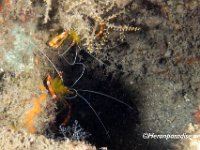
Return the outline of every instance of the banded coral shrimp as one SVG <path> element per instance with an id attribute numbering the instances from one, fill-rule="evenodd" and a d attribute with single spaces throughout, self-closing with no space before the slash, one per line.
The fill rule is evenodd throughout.
<path id="1" fill-rule="evenodd" d="M 69 100 L 72 105 L 72 112 L 71 121 L 68 120 L 67 122 L 63 124 L 63 120 L 68 117 L 68 107 L 67 109 L 61 104 L 59 111 L 60 111 L 57 117 L 57 124 L 55 125 L 58 129 L 50 129 L 53 134 L 58 137 L 62 137 L 59 131 L 61 129 L 65 129 L 67 125 L 73 124 L 73 120 L 78 120 L 85 130 L 92 134 L 92 138 L 91 139 L 94 143 L 98 143 L 100 146 L 104 146 L 109 141 L 108 139 L 113 139 L 113 135 L 110 137 L 109 131 L 110 127 L 106 128 L 108 123 L 112 128 L 113 124 L 116 131 L 120 124 L 119 122 L 121 117 L 124 123 L 125 119 L 131 117 L 126 115 L 131 113 L 130 112 L 134 112 L 134 115 L 138 116 L 135 114 L 136 109 L 128 104 L 129 102 L 125 102 L 109 95 L 104 93 L 109 93 L 112 94 L 116 91 L 122 92 L 124 90 L 119 90 L 121 85 L 114 83 L 116 87 L 120 86 L 116 89 L 110 85 L 109 81 L 103 81 L 103 82 L 99 79 L 95 77 L 91 81 L 91 72 L 88 73 L 85 69 L 85 65 L 81 62 L 77 62 L 77 50 L 75 56 L 75 57 L 72 63 L 69 62 L 61 56 L 61 60 L 64 66 L 58 68 L 62 68 L 62 76 L 60 79 L 61 81 L 63 77 L 63 84 L 67 87 L 71 90 L 73 94 L 71 95 L 65 95 L 64 101 Z M 68 68 L 68 66 L 74 67 L 75 65 L 81 66 L 81 71 L 77 78 L 74 82 L 70 84 L 65 81 L 67 80 L 71 80 L 69 75 L 73 76 L 72 72 Z M 106 116 L 108 113 L 110 117 L 107 119 L 105 119 L 106 125 L 100 116 Z M 56 76 L 59 76 L 59 69 L 54 65 L 55 68 L 58 72 Z M 100 87 L 95 89 L 96 91 L 92 90 L 88 90 L 96 87 Z M 103 88 L 105 92 L 103 93 L 97 91 L 103 90 L 101 89 Z M 114 124 L 111 122 L 117 120 L 118 123 Z M 121 92 L 120 94 L 119 98 L 123 97 Z M 112 112 L 109 111 L 111 107 Z M 52 79 L 56 79 L 53 76 Z M 86 74 L 87 78 L 85 78 Z M 111 120 L 108 119 L 112 118 Z M 103 133 L 102 128 L 104 131 Z M 105 112 L 102 111 L 105 110 Z M 101 114 L 98 113 L 101 112 Z M 98 127 L 98 129 L 95 128 Z M 67 86 L 66 85 L 71 85 Z M 84 74 L 84 78 L 83 77 Z"/>
<path id="2" fill-rule="evenodd" d="M 106 53 L 98 54 L 94 52 L 89 52 L 83 45 L 83 48 L 80 42 L 80 38 L 79 35 L 77 35 L 75 31 L 64 31 L 46 43 L 49 45 L 52 50 L 53 51 L 57 52 L 57 54 L 60 58 L 64 59 L 67 63 L 72 65 L 74 64 L 73 60 L 75 60 L 74 58 L 78 56 L 82 58 L 85 64 L 86 63 L 88 62 L 91 63 L 91 61 L 93 65 L 89 68 L 98 66 L 99 67 L 103 67 L 111 71 L 115 71 L 118 73 L 123 73 L 127 72 L 125 71 L 121 68 L 118 67 L 118 64 L 111 59 L 109 57 L 109 51 Z M 105 47 L 105 50 L 110 50 L 112 51 L 117 48 L 117 49 L 122 48 L 129 44 L 124 41 L 112 46 L 109 46 Z M 100 36 L 101 31 L 99 31 L 96 36 Z M 70 64 L 69 60 L 72 59 Z"/>
<path id="3" fill-rule="evenodd" d="M 78 57 L 77 56 L 81 51 L 82 50 L 79 44 L 80 42 L 80 38 L 79 36 L 75 31 L 71 30 L 69 31 L 64 31 L 59 34 L 49 41 L 47 42 L 47 46 L 48 45 L 53 48 L 57 50 L 58 52 L 59 57 L 62 57 L 68 64 L 73 65 L 74 65 L 75 61 L 70 63 L 66 58 L 66 54 L 72 49 L 76 48 L 75 55 L 74 57 Z M 96 60 L 101 64 L 107 65 L 104 62 L 98 59 L 92 54 L 86 50 L 84 51 L 90 56 Z M 68 48 L 63 51 L 60 52 L 59 48 L 63 45 L 65 46 L 65 42 L 66 43 L 69 45 Z M 69 38 L 69 40 L 65 40 L 68 38 Z M 77 49 L 78 46 L 78 51 Z M 100 30 L 99 32 L 101 32 Z"/>
<path id="4" fill-rule="evenodd" d="M 52 48 L 57 51 L 59 47 L 64 46 L 65 41 L 69 41 L 68 46 L 65 50 L 60 52 L 59 55 L 63 57 L 72 47 L 78 46 L 82 50 L 102 64 L 109 66 L 98 57 L 105 54 L 107 50 L 112 49 L 122 44 L 123 44 L 126 32 L 133 32 L 141 30 L 141 27 L 132 26 L 122 23 L 117 22 L 117 18 L 125 13 L 125 9 L 119 8 L 116 4 L 115 0 L 97 1 L 86 1 L 84 0 L 79 2 L 63 1 L 59 3 L 61 8 L 59 9 L 59 13 L 60 25 L 63 30 L 55 36 L 50 39 L 47 44 Z M 114 42 L 112 32 L 117 33 L 118 35 Z"/>
<path id="5" fill-rule="evenodd" d="M 91 54 L 92 53 L 103 53 L 103 51 L 99 51 L 105 49 L 104 45 L 105 46 L 107 46 L 111 39 L 113 39 L 110 35 L 111 31 L 116 33 L 119 32 L 120 34 L 120 39 L 123 39 L 125 31 L 126 32 L 136 31 L 140 30 L 140 27 L 132 26 L 123 23 L 119 23 L 120 18 L 118 17 L 124 17 L 122 16 L 126 14 L 125 8 L 121 8 L 121 7 L 117 5 L 115 0 L 90 1 L 86 1 L 84 0 L 80 2 L 62 1 L 60 3 L 61 9 L 59 9 L 59 14 L 60 24 L 63 28 L 65 31 L 63 32 L 69 32 L 73 29 L 79 37 L 81 44 L 85 50 Z"/>

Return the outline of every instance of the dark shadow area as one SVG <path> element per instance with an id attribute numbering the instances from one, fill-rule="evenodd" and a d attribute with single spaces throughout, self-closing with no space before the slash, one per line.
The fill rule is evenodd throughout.
<path id="1" fill-rule="evenodd" d="M 113 76 L 113 74 L 105 71 L 106 67 L 93 62 L 87 55 L 81 55 L 78 59 L 84 63 L 86 66 L 86 69 L 83 76 L 77 83 L 73 88 L 77 90 L 79 94 L 85 98 L 89 102 L 96 112 L 105 126 L 108 131 L 109 135 L 107 135 L 105 130 L 95 114 L 87 103 L 81 98 L 77 96 L 75 99 L 63 99 L 70 102 L 72 109 L 72 113 L 70 121 L 65 128 L 72 127 L 75 121 L 77 120 L 82 129 L 86 132 L 91 134 L 86 140 L 98 148 L 102 147 L 106 147 L 110 150 L 139 150 L 137 149 L 145 150 L 150 148 L 157 149 L 160 145 L 154 145 L 152 140 L 146 140 L 142 139 L 142 131 L 139 131 L 138 125 L 140 125 L 139 118 L 139 113 L 136 105 L 136 101 L 139 102 L 140 96 L 139 91 L 135 91 L 135 94 L 129 92 L 126 86 L 120 81 L 121 72 L 119 71 L 118 75 Z M 82 72 L 83 66 L 78 64 L 72 65 L 67 64 L 63 59 L 59 59 L 59 69 L 63 71 L 64 85 L 70 87 L 79 76 Z M 60 134 L 59 127 L 64 119 L 68 112 L 68 109 L 64 108 L 62 104 L 58 104 L 58 109 L 56 110 L 58 114 L 55 122 L 53 123 L 45 134 L 49 137 L 56 139 L 63 139 L 63 134 Z M 131 109 L 125 105 L 105 96 L 104 96 L 86 91 L 79 91 L 80 89 L 96 91 L 112 96 L 129 105 L 134 109 Z M 87 67 L 93 64 L 93 69 Z M 95 63 L 97 67 L 94 67 Z"/>
<path id="2" fill-rule="evenodd" d="M 134 99 L 131 98 L 128 93 L 124 90 L 122 85 L 119 80 L 113 78 L 111 74 L 107 75 L 104 71 L 104 67 L 97 65 L 94 70 L 87 71 L 90 69 L 85 71 L 84 75 L 80 81 L 76 84 L 74 88 L 78 90 L 79 89 L 84 89 L 101 92 L 114 97 L 126 103 L 132 107 L 132 110 L 125 105 L 115 101 L 107 97 L 93 93 L 82 91 L 78 91 L 78 93 L 87 99 L 87 100 L 95 110 L 101 119 L 106 128 L 109 132 L 110 138 L 108 136 L 102 125 L 92 110 L 84 100 L 79 97 L 75 99 L 71 100 L 72 108 L 72 112 L 71 125 L 77 119 L 83 129 L 91 134 L 89 141 L 90 142 L 98 147 L 107 147 L 114 150 L 121 149 L 120 147 L 127 142 L 123 140 L 129 130 L 128 124 L 132 124 L 129 127 L 134 128 L 136 124 L 139 120 L 138 115 L 138 111 L 134 103 Z M 65 84 L 72 85 L 68 79 L 71 79 L 71 81 L 74 81 L 78 76 L 81 73 L 82 67 L 78 65 L 75 65 L 64 69 L 64 76 Z M 71 78 L 69 76 L 70 73 Z"/>
<path id="3" fill-rule="evenodd" d="M 128 124 L 132 124 L 131 128 L 135 128 L 136 123 L 138 123 L 138 112 L 136 107 L 131 101 L 131 99 L 128 94 L 121 88 L 121 84 L 115 80 L 109 80 L 111 79 L 109 76 L 107 80 L 103 80 L 96 78 L 94 74 L 87 72 L 81 82 L 77 86 L 82 89 L 89 89 L 95 91 L 99 91 L 115 97 L 128 104 L 134 109 L 132 110 L 128 108 L 128 107 L 109 98 L 99 95 L 93 93 L 83 92 L 78 92 L 83 96 L 89 101 L 97 113 L 100 117 L 105 126 L 109 132 L 110 138 L 106 135 L 106 132 L 101 124 L 98 119 L 89 107 L 83 100 L 79 98 L 73 101 L 73 115 L 72 119 L 78 120 L 85 130 L 92 134 L 89 140 L 90 142 L 95 144 L 98 147 L 107 147 L 114 150 L 121 149 L 120 147 L 126 142 L 124 140 L 128 131 L 129 131 Z"/>
<path id="4" fill-rule="evenodd" d="M 122 84 L 118 80 L 113 78 L 112 74 L 106 75 L 104 71 L 104 67 L 97 65 L 96 70 L 85 71 L 83 76 L 81 79 L 74 87 L 80 95 L 87 99 L 98 115 L 108 131 L 109 136 L 107 135 L 105 130 L 93 111 L 85 101 L 79 97 L 67 101 L 70 101 L 72 108 L 72 114 L 71 119 L 68 125 L 72 126 L 75 120 L 77 120 L 83 129 L 92 135 L 87 140 L 98 147 L 107 147 L 114 150 L 121 149 L 120 147 L 127 142 L 122 139 L 126 139 L 126 135 L 129 131 L 129 128 L 135 128 L 135 126 L 139 121 L 138 115 L 138 111 L 135 105 L 134 106 L 134 101 L 124 89 Z M 63 74 L 64 82 L 66 86 L 72 85 L 74 81 L 78 78 L 82 71 L 82 66 L 78 65 L 67 65 L 61 58 L 60 68 L 62 68 Z M 57 117 L 56 122 L 50 129 L 52 132 L 57 133 L 54 138 L 62 137 L 58 130 L 64 116 L 66 116 L 68 111 L 63 108 L 59 104 L 57 113 L 59 112 Z M 112 96 L 129 105 L 133 108 L 131 109 L 125 105 L 105 96 L 100 95 L 84 91 L 78 91 L 80 89 L 85 89 L 100 92 Z M 127 125 L 131 123 L 131 126 Z"/>

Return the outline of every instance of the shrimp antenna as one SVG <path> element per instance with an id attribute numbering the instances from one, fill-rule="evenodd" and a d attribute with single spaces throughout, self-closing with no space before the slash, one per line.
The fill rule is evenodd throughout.
<path id="1" fill-rule="evenodd" d="M 88 100 L 81 95 L 77 93 L 77 97 L 78 96 L 85 101 L 85 103 L 89 104 L 88 105 L 92 110 L 98 119 L 105 131 L 108 138 L 110 139 L 110 137 L 109 133 L 101 119 L 95 110 L 91 105 Z"/>
<path id="2" fill-rule="evenodd" d="M 62 55 L 59 56 L 62 57 L 63 57 L 66 62 L 71 66 L 77 65 L 81 65 L 82 67 L 82 71 L 80 75 L 76 80 L 70 87 L 74 87 L 77 83 L 82 77 L 84 74 L 86 66 L 82 63 L 76 63 L 77 57 L 78 54 L 77 49 L 76 49 L 74 61 L 72 63 L 68 63 L 70 62 Z"/>
<path id="3" fill-rule="evenodd" d="M 81 65 L 82 67 L 82 71 L 80 75 L 72 85 L 71 87 L 74 87 L 82 77 L 84 75 L 85 69 L 86 68 L 84 64 L 82 63 L 75 63 L 75 65 Z"/>
<path id="4" fill-rule="evenodd" d="M 45 53 L 40 50 L 39 50 L 43 55 L 44 56 L 45 56 L 48 61 L 49 61 L 53 68 L 54 68 L 61 79 L 62 81 L 62 78 L 60 76 L 60 72 L 54 64 Z"/>
<path id="5" fill-rule="evenodd" d="M 74 40 L 71 45 L 60 55 L 63 56 L 74 46 L 75 42 Z"/>
<path id="6" fill-rule="evenodd" d="M 64 55 L 59 53 L 59 52 L 58 50 L 58 55 L 63 58 L 64 58 L 64 59 L 68 64 L 72 66 L 76 63 L 78 53 L 76 48 L 75 55 L 73 62 L 71 64 L 64 56 Z"/>
<path id="7" fill-rule="evenodd" d="M 133 110 L 133 107 L 132 107 L 126 103 L 116 98 L 106 94 L 99 92 L 90 90 L 86 90 L 85 90 L 80 89 L 76 91 L 80 91 L 85 92 L 93 93 L 106 97 L 118 102 L 126 106 L 130 109 Z"/>

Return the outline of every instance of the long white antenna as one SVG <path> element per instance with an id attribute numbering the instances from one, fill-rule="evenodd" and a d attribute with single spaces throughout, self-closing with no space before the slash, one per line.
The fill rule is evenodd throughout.
<path id="1" fill-rule="evenodd" d="M 110 138 L 110 136 L 108 131 L 103 123 L 101 119 L 95 110 L 91 105 L 88 100 L 81 95 L 77 93 L 78 96 L 85 101 L 92 110 L 98 119 L 105 131 L 107 136 L 108 136 L 109 140 Z"/>

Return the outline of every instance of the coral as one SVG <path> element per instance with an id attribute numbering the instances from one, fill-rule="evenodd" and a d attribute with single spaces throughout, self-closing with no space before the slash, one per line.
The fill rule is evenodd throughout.
<path id="1" fill-rule="evenodd" d="M 50 0 L 44 0 L 46 3 L 46 8 L 44 20 L 44 23 L 46 23 L 50 20 L 49 13 L 51 11 L 52 1 Z"/>
<path id="2" fill-rule="evenodd" d="M 200 148 L 200 135 L 199 137 L 200 131 L 200 126 L 197 124 L 191 124 L 191 122 L 188 126 L 187 130 L 186 128 L 187 134 L 189 137 L 190 135 L 190 138 L 182 139 L 182 140 L 177 142 L 177 143 L 173 145 L 174 150 L 199 150 Z"/>
<path id="3" fill-rule="evenodd" d="M 73 140 L 77 140 L 80 141 L 80 140 L 82 141 L 88 138 L 91 134 L 88 134 L 90 133 L 84 131 L 84 130 L 80 125 L 76 119 L 74 123 L 72 126 L 67 126 L 66 128 L 61 126 L 60 127 L 60 133 L 64 135 L 63 136 L 66 138 L 67 137 Z"/>
<path id="4" fill-rule="evenodd" d="M 52 149 L 57 150 L 65 149 L 70 150 L 96 150 L 96 148 L 84 142 L 77 141 L 73 141 L 73 142 L 67 139 L 63 141 L 55 141 L 52 139 L 48 139 L 45 137 L 41 135 L 28 134 L 27 132 L 21 131 L 15 131 L 12 129 L 1 125 L 0 128 L 0 144 L 1 150 L 33 150 L 37 149 L 42 150 L 48 150 Z"/>
<path id="5" fill-rule="evenodd" d="M 1 80 L 2 84 L 3 84 L 2 89 L 0 94 L 1 104 L 0 114 L 1 118 L 0 124 L 5 125 L 3 124 L 12 125 L 20 129 L 21 128 L 22 118 L 25 111 L 31 106 L 31 102 L 32 94 L 36 94 L 36 96 L 38 91 L 36 85 L 40 83 L 41 81 L 37 79 L 39 79 L 39 75 L 32 74 L 32 75 L 25 73 L 27 74 L 19 74 L 17 75 L 6 73 Z M 35 84 L 33 84 L 33 81 L 35 81 Z"/>

